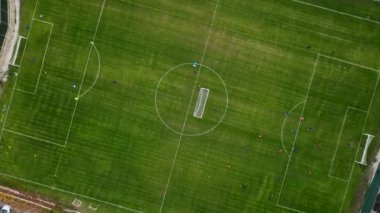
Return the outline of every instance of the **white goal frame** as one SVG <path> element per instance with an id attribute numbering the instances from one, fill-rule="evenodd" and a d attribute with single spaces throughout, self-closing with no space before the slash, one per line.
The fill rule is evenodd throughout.
<path id="1" fill-rule="evenodd" d="M 195 103 L 195 108 L 193 114 L 194 117 L 202 119 L 203 117 L 204 112 L 208 97 L 209 93 L 210 90 L 206 88 L 200 88 L 196 104 Z"/>

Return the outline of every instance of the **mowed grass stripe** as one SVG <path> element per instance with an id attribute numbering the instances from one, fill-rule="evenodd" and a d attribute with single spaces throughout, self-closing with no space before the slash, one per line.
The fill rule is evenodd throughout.
<path id="1" fill-rule="evenodd" d="M 145 210 L 153 210 L 158 208 L 157 203 L 161 201 L 163 190 L 165 186 L 164 180 L 169 173 L 169 167 L 173 157 L 169 154 L 174 152 L 174 144 L 170 141 L 175 141 L 178 136 L 166 131 L 156 116 L 153 106 L 153 95 L 158 79 L 172 66 L 194 58 L 199 58 L 202 47 L 199 38 L 192 37 L 199 32 L 192 32 L 185 26 L 196 25 L 200 31 L 208 32 L 209 23 L 204 25 L 199 22 L 183 20 L 170 13 L 165 18 L 171 20 L 158 31 L 154 32 L 155 27 L 150 23 L 142 23 L 130 26 L 127 34 L 122 34 L 117 31 L 123 24 L 125 19 L 134 19 L 141 16 L 140 13 L 120 11 L 120 16 L 130 17 L 121 19 L 115 15 L 120 7 L 120 2 L 107 2 L 102 23 L 99 27 L 96 44 L 101 56 L 102 66 L 102 71 L 96 84 L 90 92 L 83 96 L 78 106 L 76 115 L 67 149 L 62 156 L 62 163 L 59 174 L 64 186 L 68 187 L 70 183 L 77 182 L 75 190 L 79 192 L 88 192 L 102 198 L 134 208 Z M 162 21 L 162 14 L 142 7 L 137 7 L 130 10 L 140 10 L 146 15 L 142 18 L 157 17 L 156 21 Z M 157 53 L 157 57 L 164 57 L 163 63 L 151 64 L 146 58 L 155 57 L 150 54 L 160 47 L 164 53 Z M 124 61 L 111 54 L 104 54 L 111 49 L 115 53 L 127 57 Z M 154 37 L 154 33 L 165 34 L 164 39 L 159 41 Z M 178 43 L 189 44 L 187 48 L 183 49 L 175 47 Z M 90 161 L 97 166 L 94 168 L 82 167 Z M 140 28 L 146 29 L 153 33 L 143 33 Z M 93 77 L 95 73 L 89 70 L 89 79 Z M 209 17 L 209 11 L 205 11 L 201 14 Z M 97 183 L 93 187 L 87 188 L 89 183 Z M 138 40 L 141 36 L 145 38 L 144 42 Z M 120 45 L 120 41 L 124 41 L 127 45 Z M 85 87 L 90 85 L 90 81 L 86 81 Z M 158 68 L 160 72 L 151 72 Z M 182 26 L 176 31 L 172 29 Z M 195 56 L 188 56 L 189 52 Z M 196 19 L 202 20 L 203 16 Z"/>

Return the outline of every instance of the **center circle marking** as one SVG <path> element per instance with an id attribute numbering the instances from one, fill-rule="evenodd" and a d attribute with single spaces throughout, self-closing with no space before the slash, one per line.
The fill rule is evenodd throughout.
<path id="1" fill-rule="evenodd" d="M 160 86 L 162 82 L 166 77 L 169 74 L 176 69 L 181 67 L 184 66 L 192 65 L 194 63 L 182 63 L 170 69 L 166 72 L 164 74 L 160 79 L 158 82 L 155 92 L 155 106 L 156 112 L 160 120 L 164 125 L 165 127 L 169 129 L 173 132 L 180 135 L 189 136 L 200 136 L 208 133 L 212 131 L 217 127 L 218 127 L 223 120 L 227 112 L 228 108 L 229 101 L 227 87 L 224 81 L 218 73 L 214 70 L 208 66 L 204 65 L 198 65 L 214 73 L 221 82 L 224 88 L 225 93 L 226 97 L 226 101 L 224 111 L 221 117 L 215 125 L 208 129 L 204 131 L 197 133 L 186 133 L 178 131 L 173 128 L 165 122 L 160 113 L 160 111 L 157 103 L 158 97 L 158 93 L 157 95 Z M 196 94 L 195 92 L 193 95 Z"/>

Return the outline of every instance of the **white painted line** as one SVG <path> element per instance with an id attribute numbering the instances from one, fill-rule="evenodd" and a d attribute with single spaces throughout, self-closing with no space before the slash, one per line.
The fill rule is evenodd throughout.
<path id="1" fill-rule="evenodd" d="M 106 1 L 107 0 L 104 0 L 102 5 L 100 13 L 98 19 L 94 35 L 93 36 L 92 42 L 96 42 L 95 41 L 97 34 L 97 33 L 101 20 L 105 5 Z"/>
<path id="2" fill-rule="evenodd" d="M 303 211 L 302 211 L 288 207 L 283 205 L 277 204 L 276 205 L 276 206 L 289 210 L 296 212 L 302 213 L 306 213 Z"/>
<path id="3" fill-rule="evenodd" d="M 367 111 L 353 107 L 349 106 L 347 106 L 345 114 L 341 127 L 338 139 L 332 160 L 331 159 L 331 164 L 328 175 L 330 177 L 334 177 L 331 174 L 335 161 L 336 156 L 337 152 L 340 142 L 342 134 L 342 133 L 344 129 L 345 124 L 348 112 L 350 111 L 348 110 L 354 110 L 359 111 L 365 113 L 369 112 Z M 347 180 L 343 179 L 341 180 L 345 180 L 347 183 Z"/>
<path id="4" fill-rule="evenodd" d="M 0 172 L 0 175 L 17 180 L 24 182 L 29 183 L 42 187 L 57 191 L 72 195 L 80 197 L 94 201 L 105 204 L 115 207 L 133 212 L 140 213 L 145 213 L 142 211 L 137 210 L 129 208 L 128 208 L 124 206 L 116 204 L 106 201 L 91 197 L 77 193 L 70 191 L 58 188 L 37 182 L 22 178 L 14 176 L 9 174 L 3 173 Z"/>
<path id="5" fill-rule="evenodd" d="M 81 92 L 85 76 L 86 76 L 87 69 L 90 59 L 93 47 L 93 45 L 91 45 L 90 51 L 88 53 L 86 64 L 85 68 L 84 69 L 81 82 L 79 86 L 78 92 L 76 97 L 79 97 L 80 92 Z M 73 114 L 72 112 L 71 117 L 68 131 L 67 132 L 65 142 L 65 148 L 69 139 L 71 129 L 74 119 L 78 104 L 79 101 L 76 101 L 74 107 Z"/>
<path id="6" fill-rule="evenodd" d="M 20 65 L 12 64 L 9 65 L 20 68 Z"/>
<path id="7" fill-rule="evenodd" d="M 378 73 L 377 79 L 372 96 L 371 101 L 370 99 L 370 104 L 367 111 L 367 115 L 364 123 L 362 132 L 359 143 L 358 142 L 357 150 L 355 156 L 355 160 L 357 159 L 357 154 L 358 156 L 360 146 L 364 133 L 368 119 L 369 115 L 373 102 L 377 89 L 379 81 L 380 75 L 380 73 Z M 352 176 L 355 165 L 355 162 L 353 162 L 352 165 L 350 174 L 346 188 L 343 196 L 342 203 L 340 208 L 340 212 L 342 212 L 348 189 Z"/>
<path id="8" fill-rule="evenodd" d="M 83 84 L 86 74 L 92 51 L 94 47 L 95 47 L 94 42 L 96 38 L 97 31 L 100 23 L 104 8 L 106 0 L 103 0 L 101 11 L 100 11 L 98 20 L 96 28 L 94 34 L 93 39 L 90 43 L 91 45 L 86 63 L 84 71 L 82 77 L 80 85 L 78 91 L 77 95 L 75 98 L 75 104 L 74 108 L 69 125 L 69 126 L 66 137 L 65 142 L 64 148 L 66 148 L 70 134 L 73 122 L 76 113 L 77 105 L 78 107 L 79 98 Z M 57 164 L 55 171 L 55 176 L 57 176 L 57 174 L 60 164 L 63 150 L 62 150 L 59 162 Z"/>
<path id="9" fill-rule="evenodd" d="M 61 151 L 60 153 L 60 157 L 59 157 L 57 165 L 55 171 L 54 176 L 57 177 L 59 177 L 57 175 L 59 168 L 61 160 L 65 146 Z"/>
<path id="10" fill-rule="evenodd" d="M 28 91 L 27 91 L 17 88 L 14 89 L 20 92 L 32 95 L 34 95 L 36 94 Z"/>
<path id="11" fill-rule="evenodd" d="M 32 18 L 33 21 L 37 21 L 43 23 L 51 25 L 53 27 L 54 24 L 51 22 L 46 21 L 34 18 Z"/>
<path id="12" fill-rule="evenodd" d="M 40 79 L 42 73 L 43 67 L 44 69 L 45 60 L 46 56 L 50 41 L 54 25 L 55 24 L 51 24 L 51 28 L 49 34 L 47 43 L 45 49 L 43 57 L 41 64 L 41 65 L 37 81 L 34 92 L 35 95 L 37 92 L 37 90 L 39 85 Z"/>
<path id="13" fill-rule="evenodd" d="M 301 117 L 305 114 L 304 113 L 308 99 L 310 91 L 314 78 L 320 55 L 318 52 L 314 65 L 312 75 L 310 80 L 308 89 L 306 95 L 304 103 L 301 114 Z M 290 152 L 290 154 L 286 167 L 282 183 L 280 189 L 277 201 L 277 203 L 275 204 L 279 205 L 282 192 L 284 184 L 285 183 L 287 174 L 291 160 L 293 152 Z M 294 147 L 296 143 L 299 131 L 302 121 L 300 118 L 298 125 L 292 147 Z"/>
<path id="14" fill-rule="evenodd" d="M 334 57 L 321 54 L 320 55 L 320 56 L 326 58 L 337 61 L 348 64 L 358 67 L 369 70 L 380 73 L 380 70 L 379 70 L 372 68 L 368 67 L 355 63 L 345 60 Z"/>
<path id="15" fill-rule="evenodd" d="M 349 182 L 347 181 L 349 180 L 345 179 L 338 177 L 330 175 L 328 175 L 329 177 L 343 182 Z"/>
<path id="16" fill-rule="evenodd" d="M 380 24 L 380 21 L 370 20 L 372 19 L 365 18 L 351 14 L 343 12 L 342 12 L 328 8 L 313 4 L 305 2 L 298 0 L 291 0 L 293 1 L 302 4 L 310 6 L 324 10 L 335 13 L 342 15 L 351 17 L 357 19 L 370 22 L 377 24 Z"/>
<path id="17" fill-rule="evenodd" d="M 332 156 L 331 164 L 328 174 L 328 176 L 331 176 L 332 169 L 335 161 L 336 155 L 340 142 L 342 134 L 345 124 L 347 116 L 349 109 L 347 106 L 343 121 L 341 127 L 340 132 L 338 137 L 338 141 L 337 141 L 333 157 Z"/>
<path id="18" fill-rule="evenodd" d="M 218 73 L 210 67 L 206 65 L 201 66 L 211 71 L 218 77 L 222 84 L 223 85 L 226 97 L 226 102 L 223 113 L 221 117 L 214 126 L 207 130 L 202 132 L 196 133 L 183 133 L 184 136 L 200 136 L 206 134 L 207 134 L 212 131 L 220 125 L 224 119 L 226 114 L 228 110 L 229 101 L 228 90 L 226 85 L 224 81 Z M 164 126 L 173 132 L 179 135 L 181 134 L 181 132 L 174 129 L 167 124 L 163 119 L 159 111 L 159 108 L 157 103 L 158 97 L 158 91 L 162 81 L 170 72 L 179 67 L 187 65 L 191 65 L 194 63 L 183 63 L 173 67 L 166 72 L 164 74 L 159 80 L 157 85 L 156 88 L 154 97 L 155 101 L 154 100 L 155 108 L 157 115 Z"/>
<path id="19" fill-rule="evenodd" d="M 7 129 L 5 129 L 3 130 L 20 136 L 21 136 L 32 139 L 36 140 L 50 144 L 61 147 L 64 147 L 64 145 L 60 144 L 47 140 L 36 137 L 29 135 L 19 132 Z"/>
<path id="20" fill-rule="evenodd" d="M 174 168 L 181 143 L 182 137 L 183 137 L 188 116 L 190 111 L 191 105 L 195 92 L 199 78 L 201 70 L 202 64 L 203 64 L 207 49 L 209 40 L 212 32 L 213 26 L 217 12 L 220 0 L 218 0 L 215 7 L 208 34 L 205 44 L 202 57 L 201 60 L 192 92 L 192 93 L 188 106 L 184 121 L 182 127 L 181 133 L 178 142 L 174 157 L 169 175 L 162 200 L 159 212 L 161 213 L 164 205 L 168 188 L 170 184 L 171 178 Z"/>
<path id="21" fill-rule="evenodd" d="M 98 69 L 96 77 L 94 81 L 90 87 L 84 92 L 78 96 L 80 98 L 90 91 L 94 86 L 96 83 L 98 79 L 100 74 L 101 66 L 100 56 L 95 44 L 93 43 L 95 42 L 90 43 L 92 44 L 97 55 L 98 61 Z"/>
<path id="22" fill-rule="evenodd" d="M 347 107 L 350 109 L 360 111 L 364 113 L 368 113 L 368 111 L 366 110 L 361 109 L 350 106 Z"/>
<path id="23" fill-rule="evenodd" d="M 284 130 L 285 124 L 288 118 L 288 116 L 286 116 L 283 121 L 281 129 L 280 138 L 281 136 L 281 142 L 284 150 L 287 154 L 289 158 L 289 153 L 286 149 L 284 142 L 283 136 L 283 132 Z M 293 108 L 288 111 L 288 115 L 290 115 L 290 113 L 300 105 L 305 103 L 305 100 L 302 101 L 294 106 Z"/>

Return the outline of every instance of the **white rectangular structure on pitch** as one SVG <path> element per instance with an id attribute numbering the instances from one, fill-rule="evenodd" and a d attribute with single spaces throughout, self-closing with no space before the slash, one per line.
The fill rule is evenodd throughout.
<path id="1" fill-rule="evenodd" d="M 367 137 L 366 143 L 364 149 L 362 157 L 360 162 L 357 163 L 364 165 L 367 165 L 366 159 L 367 157 L 368 148 L 372 141 L 375 136 L 368 134 L 362 134 L 364 135 L 368 136 Z"/>
<path id="2" fill-rule="evenodd" d="M 205 88 L 200 88 L 197 100 L 193 114 L 194 117 L 198 118 L 202 118 L 204 113 L 205 108 L 207 101 L 209 93 L 209 89 Z"/>

